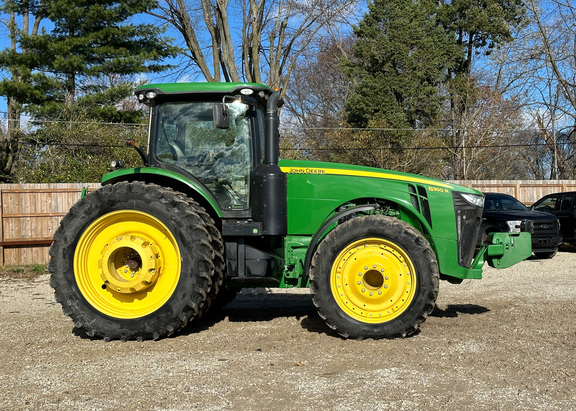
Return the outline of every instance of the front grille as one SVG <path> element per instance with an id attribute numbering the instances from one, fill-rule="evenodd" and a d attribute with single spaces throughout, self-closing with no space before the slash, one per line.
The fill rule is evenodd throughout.
<path id="1" fill-rule="evenodd" d="M 409 185 L 408 187 L 409 189 L 411 202 L 415 209 L 419 212 L 420 212 L 420 205 L 418 199 L 418 197 L 416 193 L 416 189 L 413 185 Z"/>
<path id="2" fill-rule="evenodd" d="M 418 186 L 408 185 L 409 189 L 410 197 L 412 204 L 417 211 L 422 214 L 430 226 L 432 228 L 432 221 L 429 203 L 426 190 L 423 186 Z"/>
<path id="3" fill-rule="evenodd" d="M 548 221 L 533 221 L 534 235 L 543 235 L 552 234 L 550 235 L 558 234 L 559 230 L 558 223 L 556 220 L 552 220 Z"/>
<path id="4" fill-rule="evenodd" d="M 482 219 L 482 208 L 470 204 L 457 192 L 453 192 L 453 200 L 455 211 L 457 231 L 458 261 L 459 265 L 463 267 L 469 268 L 472 262 Z"/>

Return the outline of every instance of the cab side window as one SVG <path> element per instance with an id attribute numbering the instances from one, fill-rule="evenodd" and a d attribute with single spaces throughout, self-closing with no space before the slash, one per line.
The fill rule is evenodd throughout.
<path id="1" fill-rule="evenodd" d="M 252 160 L 252 144 L 251 123 L 253 114 L 249 106 L 238 101 L 226 103 L 231 125 L 225 129 L 217 129 L 213 120 L 213 102 L 182 102 L 166 103 L 158 107 L 158 122 L 155 139 L 155 155 L 160 161 L 182 169 L 188 172 L 203 184 L 212 193 L 223 209 L 234 210 L 243 210 L 249 208 L 250 173 Z"/>
<path id="2" fill-rule="evenodd" d="M 571 210 L 572 208 L 573 200 L 573 196 L 571 195 L 565 195 L 562 200 L 561 206 L 560 210 L 566 211 L 567 210 Z"/>

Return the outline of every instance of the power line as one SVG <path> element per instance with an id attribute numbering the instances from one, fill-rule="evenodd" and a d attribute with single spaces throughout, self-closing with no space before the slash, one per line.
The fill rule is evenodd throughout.
<path id="1" fill-rule="evenodd" d="M 83 121 L 61 120 L 41 120 L 25 117 L 16 119 L 12 118 L 6 118 L 0 119 L 0 121 L 5 122 L 10 122 L 19 123 L 30 124 L 34 126 L 42 124 L 72 124 L 76 125 L 80 124 L 87 125 L 118 126 L 137 127 L 146 127 L 149 125 L 146 123 L 136 123 L 114 122 Z M 6 114 L 6 112 L 0 111 L 0 113 Z"/>
<path id="2" fill-rule="evenodd" d="M 493 148 L 503 148 L 526 147 L 532 147 L 547 146 L 546 143 L 528 143 L 526 144 L 512 144 L 490 145 L 483 145 L 451 146 L 442 146 L 420 147 L 364 147 L 342 148 L 338 147 L 328 148 L 315 148 L 311 147 L 307 148 L 281 148 L 282 151 L 304 151 L 308 150 L 315 151 L 335 151 L 342 150 L 346 151 L 375 150 L 445 150 L 468 149 Z M 560 144 L 564 145 L 574 145 L 573 141 Z"/>
<path id="3" fill-rule="evenodd" d="M 312 147 L 292 148 L 281 148 L 282 151 L 349 151 L 372 150 L 392 150 L 396 151 L 407 150 L 446 150 L 469 149 L 511 148 L 530 147 L 544 147 L 549 146 L 545 143 L 526 143 L 524 144 L 506 144 L 484 145 L 449 146 L 430 146 L 408 147 L 385 147 L 381 146 L 373 147 L 348 147 L 316 148 Z M 98 144 L 72 143 L 38 142 L 25 142 L 24 145 L 28 144 L 43 147 L 50 146 L 73 147 L 111 148 L 132 148 L 125 145 L 118 145 L 110 144 L 106 145 Z M 564 142 L 559 145 L 574 145 L 574 142 Z M 7 142 L 1 142 L 0 145 L 5 144 L 10 144 Z"/>

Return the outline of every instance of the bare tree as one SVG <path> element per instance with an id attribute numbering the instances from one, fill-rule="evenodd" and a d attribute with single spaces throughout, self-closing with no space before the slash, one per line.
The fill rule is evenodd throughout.
<path id="1" fill-rule="evenodd" d="M 28 54 L 29 50 L 20 46 L 19 39 L 21 34 L 33 36 L 38 34 L 42 17 L 43 0 L 37 1 L 27 1 L 20 3 L 7 0 L 2 6 L 7 13 L 9 17 L 6 23 L 10 42 L 10 49 L 4 52 L 6 57 L 2 60 L 3 65 L 7 66 L 9 78 L 2 82 L 10 92 L 6 93 L 7 103 L 7 125 L 5 131 L 0 133 L 0 179 L 5 179 L 11 174 L 18 148 L 17 141 L 17 136 L 20 131 L 20 118 L 22 111 L 22 103 L 18 97 L 18 91 L 23 87 L 28 87 L 28 71 L 21 67 L 9 63 L 15 56 Z"/>
<path id="2" fill-rule="evenodd" d="M 570 0 L 550 0 L 542 4 L 536 0 L 525 1 L 531 25 L 524 32 L 520 42 L 515 49 L 516 54 L 511 63 L 523 73 L 523 84 L 529 111 L 534 121 L 534 125 L 540 132 L 540 138 L 536 141 L 548 148 L 550 154 L 549 167 L 550 171 L 549 176 L 553 179 L 571 179 L 576 177 L 576 163 L 574 159 L 574 150 L 576 122 L 576 40 L 576 8 Z"/>
<path id="3" fill-rule="evenodd" d="M 466 179 L 492 179 L 529 178 L 521 153 L 527 148 L 520 144 L 523 128 L 521 106 L 513 99 L 506 98 L 491 85 L 485 85 L 476 89 L 476 103 L 472 106 L 468 107 L 464 125 L 466 137 L 463 153 L 462 171 Z"/>
<path id="4" fill-rule="evenodd" d="M 351 52 L 353 41 L 349 36 L 343 39 L 326 42 L 310 53 L 303 55 L 296 65 L 291 77 L 292 82 L 283 111 L 283 122 L 282 135 L 286 149 L 283 153 L 285 157 L 298 157 L 299 153 L 308 158 L 318 160 L 333 160 L 331 153 L 327 148 L 334 143 L 334 135 L 337 129 L 343 125 L 345 103 L 352 90 L 352 84 L 339 67 L 343 56 Z"/>
<path id="5" fill-rule="evenodd" d="M 286 90 L 290 75 L 297 61 L 303 53 L 313 47 L 319 36 L 328 35 L 333 27 L 343 23 L 353 11 L 357 0 L 239 0 L 235 1 L 223 0 L 165 0 L 160 2 L 158 11 L 151 14 L 175 27 L 180 33 L 186 45 L 188 57 L 207 81 L 244 81 L 260 83 L 264 82 L 274 87 L 281 87 Z"/>

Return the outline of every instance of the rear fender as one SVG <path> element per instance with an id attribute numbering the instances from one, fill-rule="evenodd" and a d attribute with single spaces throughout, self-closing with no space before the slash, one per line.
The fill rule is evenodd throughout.
<path id="1" fill-rule="evenodd" d="M 144 168 L 121 169 L 105 175 L 102 178 L 102 185 L 113 184 L 122 181 L 141 181 L 160 185 L 165 187 L 169 187 L 175 190 L 186 194 L 195 200 L 211 214 L 213 218 L 222 217 L 222 211 L 213 196 L 208 192 L 198 183 L 172 171 L 155 167 L 146 167 Z"/>

